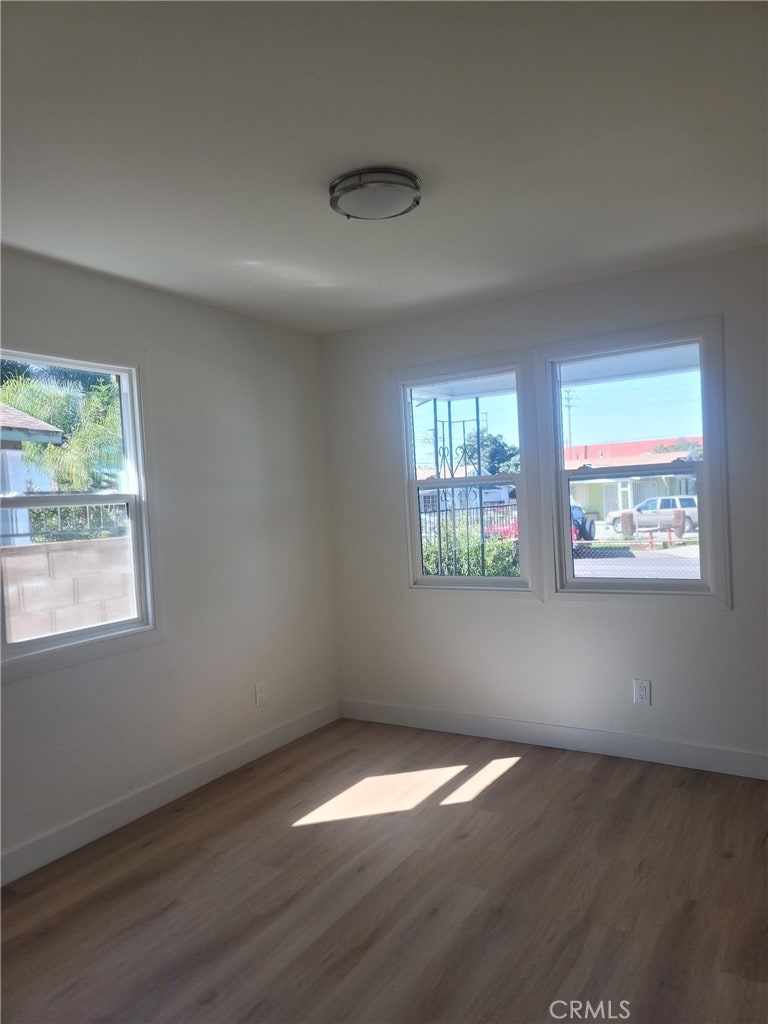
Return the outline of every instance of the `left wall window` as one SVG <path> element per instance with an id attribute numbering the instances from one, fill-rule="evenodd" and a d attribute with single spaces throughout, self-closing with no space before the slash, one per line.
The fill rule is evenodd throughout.
<path id="1" fill-rule="evenodd" d="M 22 352 L 4 353 L 0 389 L 0 482 L 3 499 L 0 514 L 0 563 L 2 570 L 2 643 L 4 656 L 13 660 L 46 651 L 80 645 L 152 627 L 145 489 L 136 367 L 44 358 Z"/>

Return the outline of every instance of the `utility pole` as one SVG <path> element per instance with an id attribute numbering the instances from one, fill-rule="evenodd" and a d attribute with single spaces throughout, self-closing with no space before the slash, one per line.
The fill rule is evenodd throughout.
<path id="1" fill-rule="evenodd" d="M 563 401 L 566 408 L 567 418 L 567 446 L 570 450 L 571 457 L 573 457 L 572 446 L 572 434 L 571 411 L 573 406 L 577 404 L 577 400 L 572 396 L 572 389 L 566 388 L 564 391 L 564 396 Z"/>

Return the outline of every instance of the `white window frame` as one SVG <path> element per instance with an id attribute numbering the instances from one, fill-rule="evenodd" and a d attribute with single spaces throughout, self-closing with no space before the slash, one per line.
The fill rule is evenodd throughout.
<path id="1" fill-rule="evenodd" d="M 537 348 L 445 363 L 393 374 L 393 383 L 399 388 L 407 530 L 408 586 L 425 592 L 473 590 L 531 597 L 541 601 L 631 601 L 633 596 L 644 606 L 652 594 L 654 607 L 679 608 L 681 600 L 694 599 L 698 605 L 732 608 L 725 421 L 725 378 L 721 318 L 709 317 L 677 324 L 554 343 Z M 574 577 L 569 482 L 575 476 L 606 477 L 605 469 L 575 471 L 561 468 L 561 408 L 556 366 L 562 361 L 689 343 L 700 347 L 704 459 L 679 468 L 697 480 L 701 580 L 642 580 Z M 456 380 L 479 378 L 505 372 L 516 372 L 521 466 L 517 487 L 521 578 L 424 576 L 422 572 L 418 490 L 435 489 L 435 481 L 416 481 L 409 399 L 410 388 Z M 615 468 L 615 475 L 648 476 L 674 472 L 669 463 Z"/>
<path id="2" fill-rule="evenodd" d="M 709 599 L 727 607 L 732 607 L 729 558 L 726 447 L 725 440 L 723 355 L 721 323 L 717 317 L 682 324 L 551 346 L 538 355 L 538 395 L 546 395 L 545 433 L 548 470 L 542 473 L 542 503 L 551 509 L 555 554 L 546 597 L 569 594 L 622 595 L 628 594 L 690 596 Z M 613 579 L 576 577 L 573 571 L 570 506 L 570 480 L 606 477 L 606 469 L 570 470 L 562 468 L 562 426 L 558 368 L 561 363 L 574 359 L 595 357 L 694 343 L 699 345 L 701 374 L 704 458 L 679 468 L 681 475 L 696 476 L 699 516 L 700 580 Z M 639 477 L 675 473 L 668 463 L 654 465 L 614 467 L 610 475 Z"/>
<path id="3" fill-rule="evenodd" d="M 407 541 L 409 572 L 409 587 L 433 591 L 501 591 L 529 596 L 538 594 L 538 582 L 536 548 L 532 543 L 531 524 L 534 520 L 537 497 L 529 483 L 527 467 L 535 457 L 535 426 L 529 422 L 533 407 L 524 393 L 533 387 L 532 375 L 524 358 L 519 357 L 502 363 L 462 362 L 460 370 L 455 363 L 448 365 L 442 373 L 434 371 L 398 376 L 403 444 L 403 460 L 406 497 Z M 417 480 L 414 459 L 414 444 L 410 397 L 411 389 L 456 381 L 480 379 L 512 372 L 516 377 L 520 463 L 520 472 L 483 477 L 460 477 L 441 480 Z M 447 489 L 475 488 L 499 485 L 515 485 L 517 502 L 519 577 L 425 575 L 422 570 L 421 531 L 419 491 Z"/>
<path id="4" fill-rule="evenodd" d="M 51 494 L 20 494 L 2 497 L 3 505 L 7 508 L 125 505 L 130 526 L 135 584 L 136 615 L 131 618 L 12 643 L 7 642 L 4 589 L 0 586 L 0 633 L 3 667 L 3 682 L 118 652 L 140 644 L 151 643 L 162 639 L 158 632 L 150 548 L 150 519 L 140 380 L 143 359 L 136 354 L 131 361 L 108 361 L 82 347 L 76 358 L 25 348 L 3 349 L 3 358 L 43 365 L 51 365 L 118 375 L 121 392 L 121 412 L 125 453 L 127 491 L 66 492 Z"/>

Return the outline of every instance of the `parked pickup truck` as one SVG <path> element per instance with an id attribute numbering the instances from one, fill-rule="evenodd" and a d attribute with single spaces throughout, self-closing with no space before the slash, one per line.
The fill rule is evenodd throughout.
<path id="1" fill-rule="evenodd" d="M 637 529 L 670 528 L 674 525 L 674 511 L 683 510 L 685 514 L 684 525 L 685 533 L 698 529 L 698 516 L 697 497 L 693 495 L 681 495 L 650 498 L 637 505 L 632 511 Z M 606 517 L 605 522 L 614 528 L 617 533 L 622 534 L 621 511 L 612 511 Z"/>

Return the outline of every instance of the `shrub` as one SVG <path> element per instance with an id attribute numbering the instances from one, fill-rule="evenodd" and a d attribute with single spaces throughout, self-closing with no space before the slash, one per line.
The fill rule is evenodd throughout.
<path id="1" fill-rule="evenodd" d="M 518 540 L 494 534 L 487 536 L 484 542 L 476 533 L 467 536 L 467 531 L 458 530 L 443 530 L 441 541 L 442 569 L 441 573 L 438 555 L 438 544 L 436 540 L 422 540 L 422 563 L 424 575 L 520 577 Z M 483 553 L 485 558 L 485 570 L 483 573 Z"/>

